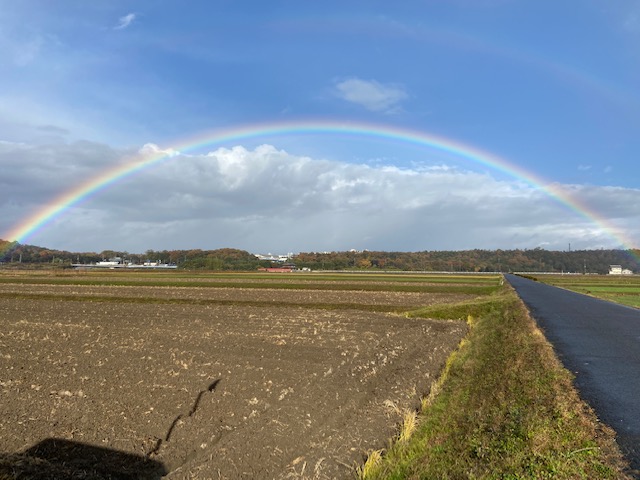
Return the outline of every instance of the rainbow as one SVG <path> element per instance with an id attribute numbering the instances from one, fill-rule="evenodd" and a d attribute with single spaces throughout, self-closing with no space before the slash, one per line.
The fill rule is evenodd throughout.
<path id="1" fill-rule="evenodd" d="M 205 147 L 217 147 L 245 140 L 266 137 L 281 137 L 307 134 L 320 135 L 345 135 L 351 137 L 375 138 L 397 141 L 456 156 L 501 172 L 526 183 L 542 191 L 582 217 L 593 223 L 626 248 L 631 248 L 632 243 L 614 226 L 608 220 L 581 204 L 559 186 L 545 181 L 536 175 L 493 154 L 448 138 L 420 131 L 377 124 L 313 120 L 313 121 L 281 122 L 247 125 L 210 131 L 175 144 L 169 149 L 152 151 L 143 149 L 139 155 L 129 158 L 125 162 L 108 169 L 78 185 L 53 200 L 48 204 L 5 232 L 0 237 L 22 243 L 71 208 L 124 179 L 166 161 L 179 154 L 193 152 Z"/>

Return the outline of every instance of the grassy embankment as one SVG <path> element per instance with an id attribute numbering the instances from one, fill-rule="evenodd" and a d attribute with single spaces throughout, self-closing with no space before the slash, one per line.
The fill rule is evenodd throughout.
<path id="1" fill-rule="evenodd" d="M 424 479 L 495 478 L 522 479 L 627 478 L 622 469 L 624 465 L 610 429 L 599 425 L 593 413 L 579 398 L 572 385 L 572 376 L 560 364 L 547 341 L 535 325 L 517 296 L 505 286 L 505 292 L 465 304 L 431 307 L 412 312 L 411 316 L 438 318 L 467 318 L 471 325 L 470 333 L 450 359 L 442 377 L 425 400 L 417 418 L 417 426 L 401 427 L 399 435 L 384 454 L 373 452 L 368 462 L 359 469 L 361 479 L 396 479 L 419 478 Z M 409 439 L 402 439 L 408 429 L 414 430 Z"/>
<path id="2" fill-rule="evenodd" d="M 556 286 L 610 301 L 637 308 L 640 308 L 640 276 L 594 275 L 568 275 L 564 276 L 554 275 L 536 275 L 534 278 L 539 281 Z"/>

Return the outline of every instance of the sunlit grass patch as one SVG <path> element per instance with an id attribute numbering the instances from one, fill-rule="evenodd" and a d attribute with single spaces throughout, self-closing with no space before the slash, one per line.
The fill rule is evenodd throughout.
<path id="1" fill-rule="evenodd" d="M 362 480 L 366 480 L 370 478 L 375 475 L 382 461 L 382 456 L 383 450 L 374 450 L 369 452 L 367 458 L 362 466 L 357 467 L 356 472 L 358 478 Z"/>
<path id="2" fill-rule="evenodd" d="M 409 311 L 405 314 L 410 318 L 454 319 L 465 320 L 470 316 L 477 318 L 479 317 L 501 309 L 508 298 L 503 295 L 499 295 L 494 297 L 480 297 L 473 301 L 439 305 L 433 305 Z"/>
<path id="3" fill-rule="evenodd" d="M 398 439 L 399 442 L 402 443 L 408 442 L 412 435 L 415 431 L 417 427 L 418 420 L 417 419 L 417 412 L 410 410 L 406 410 L 403 415 L 402 419 L 402 423 L 399 434 Z"/>

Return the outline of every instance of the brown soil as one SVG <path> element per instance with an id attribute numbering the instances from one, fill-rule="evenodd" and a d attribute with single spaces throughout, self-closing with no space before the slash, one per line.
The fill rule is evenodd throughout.
<path id="1" fill-rule="evenodd" d="M 160 462 L 163 468 L 142 474 L 107 476 L 101 478 L 224 478 L 352 478 L 354 467 L 370 449 L 383 448 L 396 431 L 400 409 L 415 408 L 441 370 L 445 360 L 467 331 L 461 322 L 409 319 L 387 314 L 278 306 L 271 307 L 156 304 L 20 299 L 0 297 L 0 454 L 0 474 L 19 470 L 25 457 L 13 455 L 24 452 L 45 459 L 44 450 L 66 448 L 103 466 L 109 463 L 97 450 L 118 461 L 117 453 Z M 290 292 L 230 290 L 238 297 L 268 295 L 324 295 L 335 301 L 334 294 L 353 296 L 354 292 Z M 149 295 L 139 287 L 90 287 L 101 295 L 118 288 L 117 295 Z M 154 294 L 197 295 L 198 289 L 161 289 L 150 287 Z M 86 287 L 66 286 L 65 296 Z M 373 292 L 370 300 L 387 292 Z M 41 292 L 53 286 L 38 286 Z M 21 291 L 37 287 L 24 285 Z"/>
<path id="2" fill-rule="evenodd" d="M 241 302 L 271 302 L 275 304 L 291 303 L 300 304 L 351 304 L 414 307 L 444 303 L 462 302 L 474 299 L 476 295 L 456 293 L 428 293 L 418 292 L 314 290 L 288 290 L 268 288 L 222 288 L 210 287 L 114 286 L 62 285 L 33 284 L 0 284 L 0 294 L 40 295 L 126 298 L 214 300 Z"/>

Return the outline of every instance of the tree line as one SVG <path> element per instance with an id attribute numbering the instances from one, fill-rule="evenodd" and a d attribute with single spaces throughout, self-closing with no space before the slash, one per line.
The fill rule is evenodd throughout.
<path id="1" fill-rule="evenodd" d="M 621 265 L 636 272 L 640 271 L 640 250 L 595 250 L 553 251 L 536 248 L 535 249 L 493 250 L 435 251 L 407 252 L 382 252 L 374 251 L 354 252 L 300 253 L 295 259 L 296 266 L 317 269 L 339 270 L 348 269 L 426 271 L 465 272 L 509 272 L 516 271 L 562 273 L 593 273 L 604 274 L 608 273 L 610 265 Z"/>
<path id="2" fill-rule="evenodd" d="M 595 250 L 553 251 L 537 249 L 441 251 L 399 252 L 373 251 L 303 252 L 295 255 L 289 261 L 298 268 L 308 268 L 312 270 L 428 271 L 467 272 L 506 272 L 515 271 L 565 273 L 608 273 L 610 265 L 620 265 L 635 272 L 640 272 L 640 250 L 603 249 Z M 63 268 L 76 264 L 88 264 L 116 257 L 138 264 L 148 261 L 175 264 L 180 268 L 193 270 L 234 271 L 254 271 L 261 267 L 271 266 L 272 262 L 260 260 L 251 253 L 240 249 L 226 248 L 211 250 L 192 249 L 188 250 L 149 250 L 140 254 L 123 251 L 107 250 L 100 252 L 70 252 L 0 240 L 0 262 L 4 266 L 53 266 Z"/>

